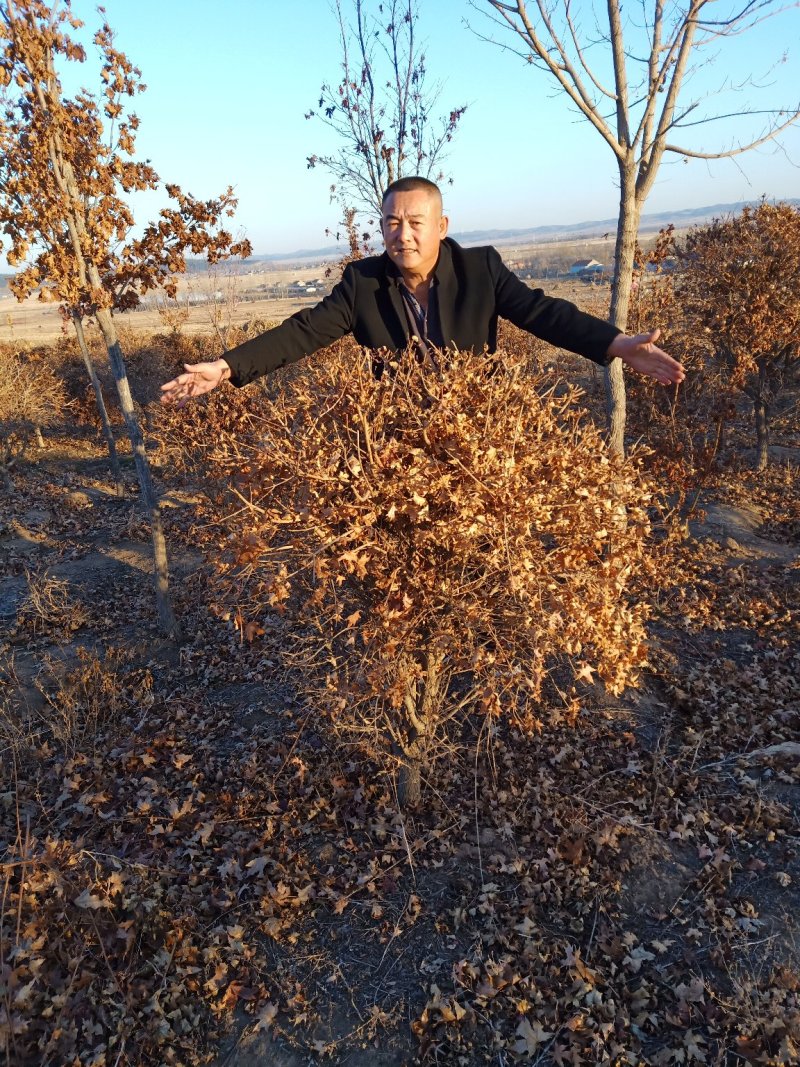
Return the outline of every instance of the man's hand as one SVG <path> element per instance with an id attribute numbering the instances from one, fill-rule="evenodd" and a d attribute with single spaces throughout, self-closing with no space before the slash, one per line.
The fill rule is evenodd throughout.
<path id="1" fill-rule="evenodd" d="M 624 334 L 618 334 L 608 349 L 608 355 L 619 357 L 628 365 L 640 373 L 651 377 L 665 385 L 681 383 L 685 377 L 683 365 L 655 345 L 660 335 L 660 328 L 649 333 L 632 336 Z"/>
<path id="2" fill-rule="evenodd" d="M 190 398 L 202 395 L 212 390 L 231 377 L 231 369 L 226 361 L 221 358 L 212 362 L 203 362 L 196 364 L 184 364 L 185 372 L 161 386 L 161 404 L 176 405 L 180 408 L 184 407 Z"/>

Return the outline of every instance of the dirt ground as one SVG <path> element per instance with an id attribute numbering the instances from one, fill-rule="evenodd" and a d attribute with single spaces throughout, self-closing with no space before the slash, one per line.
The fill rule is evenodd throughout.
<path id="1" fill-rule="evenodd" d="M 119 658 L 119 692 L 146 674 L 149 680 L 115 738 L 58 765 L 65 780 L 80 767 L 86 804 L 115 826 L 110 795 L 128 788 L 122 768 L 148 765 L 147 780 L 168 782 L 178 798 L 189 795 L 177 751 L 204 773 L 192 788 L 199 811 L 124 832 L 155 844 L 129 854 L 131 864 L 180 868 L 165 885 L 165 923 L 181 924 L 194 945 L 172 990 L 176 940 L 154 986 L 179 1016 L 185 1002 L 205 1004 L 181 1036 L 180 1050 L 145 1062 L 212 1062 L 215 1067 L 296 1067 L 325 1062 L 353 1067 L 495 1063 L 790 1063 L 798 1033 L 800 874 L 800 686 L 791 666 L 797 653 L 800 543 L 794 533 L 774 539 L 765 506 L 748 494 L 707 493 L 691 526 L 681 563 L 666 580 L 651 632 L 658 651 L 644 685 L 617 701 L 591 688 L 576 729 L 555 721 L 538 737 L 499 730 L 490 748 L 446 769 L 421 812 L 400 814 L 381 773 L 336 751 L 280 663 L 281 619 L 250 647 L 210 612 L 206 590 L 214 567 L 213 508 L 202 488 L 160 466 L 174 596 L 187 635 L 180 649 L 159 637 L 153 616 L 150 545 L 128 457 L 126 497 L 113 496 L 98 440 L 54 434 L 18 476 L 17 494 L 4 502 L 0 528 L 0 656 L 5 706 L 29 724 L 54 713 L 70 672 L 89 655 Z M 102 854 L 102 821 L 65 814 L 74 801 L 54 803 L 41 776 L 15 802 L 34 822 L 46 810 L 50 835 L 81 834 L 82 849 Z M 105 987 L 85 962 L 87 988 L 100 1000 L 119 996 Z M 138 1063 L 122 1042 L 101 1062 Z M 790 447 L 779 457 L 796 487 L 797 452 Z M 143 962 L 126 964 L 125 982 L 151 974 Z M 278 854 L 263 829 L 277 819 L 282 851 Z M 191 905 L 170 896 L 176 884 L 197 895 Z M 246 877 L 267 856 L 264 881 Z M 128 848 L 118 836 L 113 847 L 124 863 Z M 252 912 L 258 932 L 242 933 Z M 60 1062 L 53 1043 L 45 1063 Z"/>
<path id="2" fill-rule="evenodd" d="M 30 298 L 21 304 L 6 299 L 0 305 L 0 341 L 17 341 L 24 337 L 24 345 L 50 344 L 64 332 L 58 309 Z M 279 322 L 309 304 L 309 299 L 292 298 L 288 299 L 271 298 L 267 299 L 248 299 L 231 308 L 226 307 L 221 314 L 227 324 L 240 325 L 258 319 L 266 323 Z M 164 319 L 155 308 L 117 315 L 117 322 L 142 334 L 166 329 Z M 187 309 L 187 316 L 182 328 L 186 334 L 207 334 L 212 327 L 213 310 L 208 307 L 194 305 Z"/>

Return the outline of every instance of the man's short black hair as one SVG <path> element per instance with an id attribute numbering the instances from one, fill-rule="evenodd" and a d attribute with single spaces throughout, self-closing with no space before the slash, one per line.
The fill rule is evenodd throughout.
<path id="1" fill-rule="evenodd" d="M 383 194 L 382 201 L 382 205 L 385 205 L 387 198 L 394 193 L 423 190 L 436 194 L 441 202 L 441 192 L 439 188 L 433 181 L 421 176 L 410 176 L 398 179 L 388 185 Z"/>

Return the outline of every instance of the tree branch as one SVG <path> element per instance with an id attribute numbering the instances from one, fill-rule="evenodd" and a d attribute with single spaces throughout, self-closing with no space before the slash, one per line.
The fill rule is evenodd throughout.
<path id="1" fill-rule="evenodd" d="M 620 15 L 619 0 L 607 0 L 607 4 L 610 32 L 610 41 L 613 59 L 616 94 L 617 137 L 620 144 L 627 148 L 631 148 L 628 115 L 628 85 L 624 49 L 623 33 Z"/>
<path id="2" fill-rule="evenodd" d="M 565 16 L 574 48 L 580 63 L 587 75 L 600 93 L 611 100 L 616 101 L 616 93 L 608 89 L 601 83 L 587 63 L 572 19 L 571 12 L 572 4 L 571 0 L 565 0 Z"/>
<path id="3" fill-rule="evenodd" d="M 688 149 L 668 143 L 664 145 L 664 150 L 690 158 L 709 159 L 731 158 L 758 147 L 773 139 L 784 130 L 800 119 L 800 109 L 797 109 L 785 122 L 769 131 L 764 135 L 748 144 L 725 151 L 711 153 Z"/>
<path id="4" fill-rule="evenodd" d="M 556 33 L 542 0 L 536 0 L 540 13 L 561 62 L 557 62 L 536 32 L 528 16 L 523 0 L 517 0 L 516 10 L 497 0 L 487 0 L 490 6 L 496 10 L 514 32 L 530 45 L 534 53 L 580 111 L 598 131 L 620 160 L 624 158 L 622 147 L 601 115 L 577 72 L 570 62 Z M 518 25 L 514 19 L 513 13 L 520 19 L 522 26 Z M 533 57 L 529 56 L 527 61 L 534 62 Z"/>

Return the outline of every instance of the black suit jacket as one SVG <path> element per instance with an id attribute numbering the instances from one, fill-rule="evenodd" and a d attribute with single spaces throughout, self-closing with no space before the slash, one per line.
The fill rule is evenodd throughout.
<path id="1" fill-rule="evenodd" d="M 547 297 L 541 289 L 530 289 L 505 266 L 494 247 L 463 248 L 450 239 L 443 240 L 435 272 L 440 323 L 445 344 L 463 350 L 496 350 L 498 315 L 554 345 L 578 353 L 604 366 L 610 361 L 606 351 L 619 330 L 607 322 L 580 311 L 575 305 L 562 299 Z M 232 370 L 231 382 L 239 387 L 274 369 L 292 363 L 351 332 L 360 346 L 401 352 L 409 342 L 409 330 L 398 285 L 400 281 L 386 253 L 349 264 L 331 294 L 315 306 L 296 313 L 279 326 L 245 342 L 224 355 Z"/>

